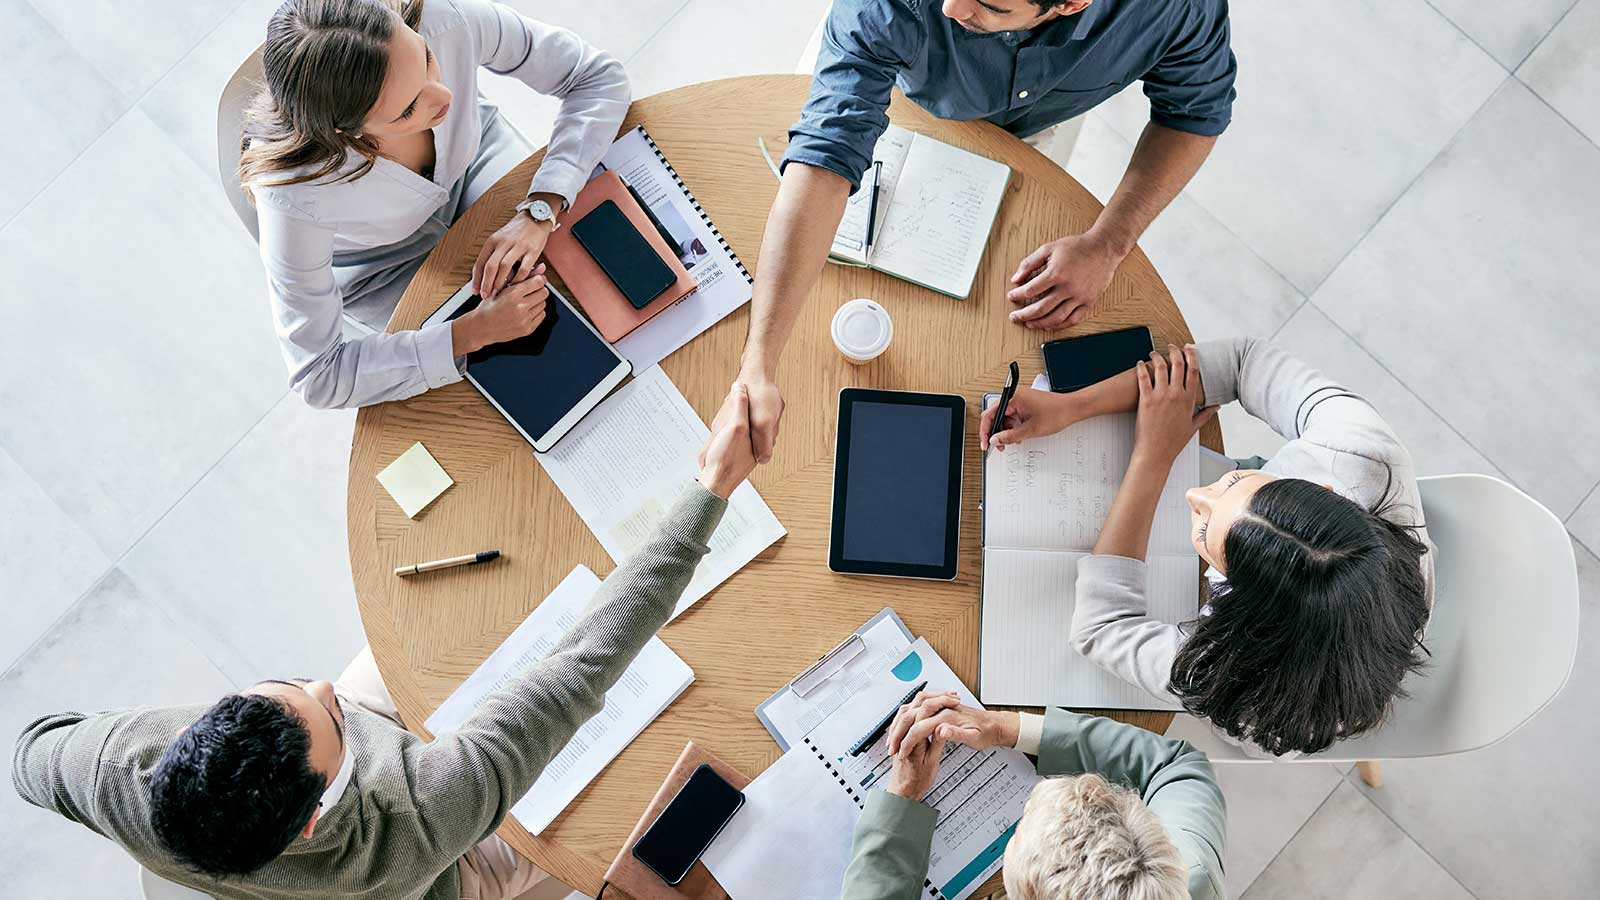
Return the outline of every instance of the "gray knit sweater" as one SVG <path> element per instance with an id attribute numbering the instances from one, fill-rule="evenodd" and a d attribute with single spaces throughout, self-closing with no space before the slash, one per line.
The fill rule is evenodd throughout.
<path id="1" fill-rule="evenodd" d="M 576 730 L 602 708 L 604 695 L 667 618 L 689 582 L 727 505 L 723 500 L 696 484 L 679 500 L 651 540 L 605 580 L 586 615 L 545 659 L 487 699 L 459 730 L 428 744 L 382 717 L 346 703 L 345 733 L 354 753 L 354 777 L 339 802 L 324 812 L 311 839 L 299 839 L 282 855 L 250 876 L 219 881 L 178 868 L 159 847 L 150 826 L 149 780 L 154 767 L 173 737 L 202 714 L 204 706 L 141 708 L 93 714 L 63 713 L 42 717 L 26 727 L 18 739 L 13 760 L 13 782 L 23 799 L 71 819 L 114 841 L 155 874 L 226 900 L 293 900 L 334 897 L 460 900 L 457 859 L 493 832 Z"/>

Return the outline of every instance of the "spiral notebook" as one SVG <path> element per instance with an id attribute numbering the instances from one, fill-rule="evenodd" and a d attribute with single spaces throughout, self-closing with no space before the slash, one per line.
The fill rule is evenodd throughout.
<path id="1" fill-rule="evenodd" d="M 751 299 L 753 277 L 655 141 L 641 124 L 621 135 L 603 157 L 597 171 L 612 170 L 636 193 L 652 217 L 670 237 L 673 251 L 695 281 L 695 290 L 677 304 L 659 313 L 615 343 L 615 349 L 632 363 L 634 372 L 642 371 L 678 349 Z"/>
<path id="2" fill-rule="evenodd" d="M 732 897 L 784 897 L 788 900 L 835 900 L 850 858 L 852 832 L 870 791 L 883 786 L 893 764 L 883 736 L 857 757 L 847 750 L 897 704 L 909 688 L 926 680 L 928 690 L 955 690 L 965 706 L 981 705 L 924 639 L 917 640 L 902 657 L 803 738 L 745 789 L 746 804 L 702 857 L 707 866 Z M 922 801 L 937 812 L 928 870 L 921 894 L 930 900 L 964 900 L 1001 866 L 1004 850 L 1038 777 L 1032 764 L 1018 751 L 1006 747 L 977 751 L 958 744 L 945 744 L 937 780 Z"/>

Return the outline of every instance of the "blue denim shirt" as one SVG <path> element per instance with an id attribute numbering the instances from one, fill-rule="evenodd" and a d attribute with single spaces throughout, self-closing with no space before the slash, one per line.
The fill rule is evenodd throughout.
<path id="1" fill-rule="evenodd" d="M 892 87 L 898 85 L 908 97 L 938 117 L 956 120 L 986 119 L 1024 138 L 1087 111 L 1141 78 L 1155 124 L 1208 137 L 1220 134 L 1230 121 L 1236 63 L 1230 48 L 1227 0 L 1095 0 L 1081 12 L 1026 31 L 972 34 L 940 12 L 940 0 L 835 0 L 826 23 L 810 96 L 799 121 L 792 127 L 784 164 L 797 161 L 836 172 L 855 188 L 888 121 L 886 112 Z"/>

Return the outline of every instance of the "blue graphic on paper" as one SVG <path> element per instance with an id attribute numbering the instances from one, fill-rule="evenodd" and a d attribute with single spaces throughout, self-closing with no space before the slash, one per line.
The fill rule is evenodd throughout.
<path id="1" fill-rule="evenodd" d="M 911 682 L 920 675 L 923 669 L 923 663 L 917 652 L 913 651 L 892 668 L 892 674 L 902 682 Z"/>

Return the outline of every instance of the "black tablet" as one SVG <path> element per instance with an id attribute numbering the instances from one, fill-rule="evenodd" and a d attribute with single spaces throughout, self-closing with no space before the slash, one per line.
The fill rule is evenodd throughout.
<path id="1" fill-rule="evenodd" d="M 538 452 L 546 452 L 631 373 L 631 365 L 556 291 L 551 289 L 544 320 L 530 335 L 483 348 L 469 355 L 466 378 L 506 418 Z M 460 289 L 423 324 L 454 320 L 475 308 L 481 301 L 468 284 Z"/>
<path id="2" fill-rule="evenodd" d="M 956 577 L 964 437 L 965 401 L 961 396 L 849 388 L 841 391 L 835 455 L 829 565 L 834 572 L 950 580 Z"/>

